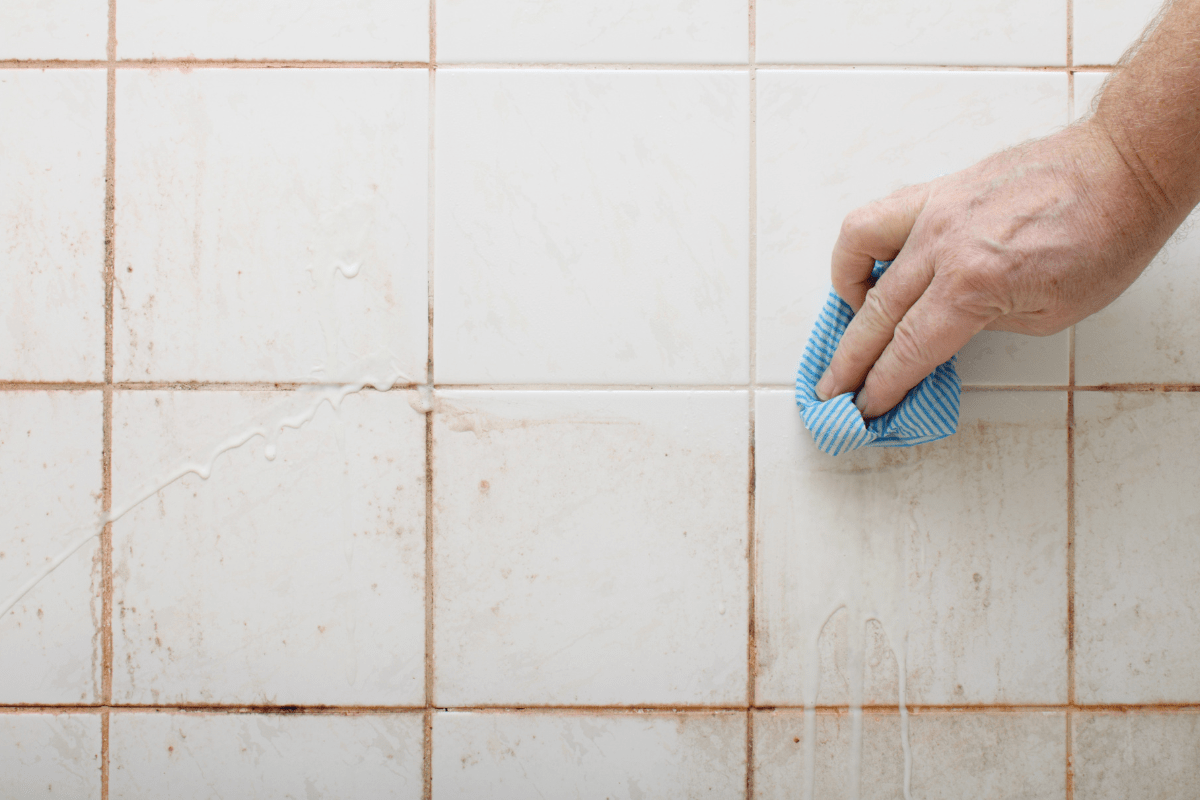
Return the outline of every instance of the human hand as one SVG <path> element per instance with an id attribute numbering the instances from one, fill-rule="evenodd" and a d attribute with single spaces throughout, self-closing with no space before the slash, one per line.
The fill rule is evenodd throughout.
<path id="1" fill-rule="evenodd" d="M 831 258 L 833 288 L 856 311 L 816 392 L 822 400 L 857 389 L 855 404 L 868 420 L 889 411 L 918 383 L 984 328 L 1043 336 L 1056 333 L 1106 306 L 1134 281 L 1180 222 L 1176 210 L 1124 160 L 1104 129 L 1090 121 L 994 155 L 962 171 L 900 191 L 848 214 Z M 875 260 L 894 262 L 874 286 L 870 276 Z"/>

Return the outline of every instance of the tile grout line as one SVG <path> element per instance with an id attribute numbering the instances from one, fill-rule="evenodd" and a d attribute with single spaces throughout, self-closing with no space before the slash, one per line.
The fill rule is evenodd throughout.
<path id="1" fill-rule="evenodd" d="M 424 710 L 422 716 L 422 800 L 432 800 L 433 774 L 433 726 L 435 677 L 434 626 L 434 567 L 433 550 L 434 528 L 434 446 L 432 392 L 434 384 L 434 271 L 435 249 L 435 176 L 436 60 L 436 0 L 429 0 L 428 78 L 427 119 L 428 128 L 427 173 L 427 368 L 426 381 L 430 389 L 429 397 L 430 405 L 425 414 L 425 494 L 424 603 L 425 619 Z"/>
<path id="2" fill-rule="evenodd" d="M 107 514 L 112 506 L 113 368 L 114 364 L 113 345 L 115 262 L 115 141 L 116 41 L 116 0 L 107 1 L 106 62 L 105 179 L 104 206 L 104 380 L 102 394 L 102 511 Z M 102 528 L 99 541 L 102 593 L 100 630 L 101 646 L 101 710 L 100 799 L 107 800 L 110 796 L 110 707 L 112 703 L 113 663 L 113 571 L 112 526 L 111 521 Z"/>
<path id="3" fill-rule="evenodd" d="M 748 340 L 749 384 L 747 395 L 748 414 L 747 559 L 748 601 L 747 610 L 747 705 L 745 717 L 745 799 L 753 800 L 755 788 L 754 744 L 754 708 L 756 704 L 757 658 L 756 616 L 757 612 L 756 479 L 756 441 L 755 387 L 757 380 L 756 336 L 757 320 L 757 137 L 756 33 L 757 27 L 756 0 L 748 0 L 748 191 L 748 275 L 749 287 Z"/>
<path id="4" fill-rule="evenodd" d="M 1073 324 L 1068 331 L 1068 390 L 1066 400 L 1066 537 L 1067 647 L 1067 697 L 1068 707 L 1064 715 L 1064 793 L 1066 800 L 1074 800 L 1073 710 L 1076 703 L 1075 676 L 1075 514 L 1074 492 L 1075 486 L 1074 453 L 1075 349 L 1076 328 Z M 1066 0 L 1066 52 L 1068 107 L 1068 126 L 1075 120 L 1074 20 L 1073 0 Z"/>

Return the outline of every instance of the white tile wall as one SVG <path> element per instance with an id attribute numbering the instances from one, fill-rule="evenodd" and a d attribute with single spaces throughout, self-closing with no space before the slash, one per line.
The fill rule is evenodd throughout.
<path id="1" fill-rule="evenodd" d="M 62 714 L 8 713 L 0 715 L 0 788 L 0 800 L 29 800 L 33 798 L 69 798 L 81 800 L 101 800 L 101 721 L 98 714 Z"/>
<path id="2" fill-rule="evenodd" d="M 0 279 L 7 289 L 0 298 L 0 380 L 95 381 L 104 379 L 104 245 L 105 73 L 101 70 L 4 70 L 0 75 L 0 142 Z"/>
<path id="3" fill-rule="evenodd" d="M 85 2 L 74 0 L 6 0 L 0 7 L 0 59 L 105 59 L 108 30 L 108 4 L 102 0 Z M 9 100 L 2 101 L 7 112 Z M 6 133 L 5 139 L 12 135 Z"/>
<path id="4" fill-rule="evenodd" d="M 122 71 L 117 78 L 118 140 L 116 159 L 116 295 L 114 303 L 114 367 L 116 380 L 315 381 L 364 356 L 387 355 L 413 380 L 424 379 L 427 347 L 427 227 L 428 139 L 426 74 L 412 70 L 178 70 Z M 350 280 L 332 265 L 341 263 L 358 274 Z"/>
<path id="5" fill-rule="evenodd" d="M 806 0 L 757 0 L 757 58 L 760 63 L 839 64 L 878 64 L 1065 65 L 1067 7 L 1066 0 L 931 0 L 923 3 L 891 2 L 880 0 L 847 0 L 817 4 Z M 887 119 L 875 114 L 876 121 Z"/>
<path id="6" fill-rule="evenodd" d="M 997 149 L 1052 132 L 1067 123 L 1067 82 L 1063 73 L 976 73 L 935 71 L 758 71 L 757 141 L 758 181 L 757 335 L 759 380 L 770 383 L 793 383 L 798 359 L 830 284 L 829 259 L 843 218 L 849 211 L 909 184 L 924 182 L 967 166 Z M 961 374 L 965 382 L 983 384 L 1067 384 L 1067 333 L 1041 339 L 984 331 L 961 353 Z"/>
<path id="7" fill-rule="evenodd" d="M 1180 713 L 1102 714 L 1079 714 L 1074 717 L 1073 737 L 1076 744 L 1075 773 L 1076 796 L 1084 800 L 1113 800 L 1136 797 L 1184 798 L 1192 795 L 1200 778 L 1200 753 L 1195 745 L 1200 737 L 1200 719 L 1193 709 Z"/>
<path id="8" fill-rule="evenodd" d="M 1162 0 L 1073 0 L 1073 62 L 1078 65 L 1100 65 L 1115 64 L 1129 47 L 1138 41 L 1143 31 L 1163 5 Z"/>
<path id="9" fill-rule="evenodd" d="M 748 63 L 749 4 L 743 0 L 469 0 L 443 0 L 438 3 L 438 60 L 443 62 L 594 63 Z"/>
<path id="10" fill-rule="evenodd" d="M 421 705 L 424 697 L 424 418 L 410 407 L 415 394 L 370 392 L 345 398 L 338 413 L 322 403 L 309 425 L 281 436 L 275 460 L 267 461 L 261 437 L 216 459 L 207 481 L 192 473 L 171 484 L 114 523 L 114 697 L 126 703 L 211 703 L 333 705 Z M 182 463 L 204 464 L 217 444 L 242 437 L 265 414 L 303 415 L 315 404 L 303 394 L 133 391 L 114 397 L 113 494 L 118 508 L 139 496 L 139 486 L 157 486 Z"/>
<path id="11" fill-rule="evenodd" d="M 745 392 L 484 392 L 443 392 L 434 415 L 435 478 L 434 482 L 437 703 L 452 706 L 553 704 L 576 705 L 724 704 L 745 702 L 747 683 L 747 577 L 748 399 Z"/>
<path id="12" fill-rule="evenodd" d="M 0 601 L 7 600 L 11 593 L 93 526 L 100 509 L 102 412 L 100 392 L 0 392 L 0 508 L 4 509 L 0 543 Z M 99 700 L 101 675 L 99 553 L 92 541 L 0 618 L 0 703 L 79 703 Z"/>
<path id="13" fill-rule="evenodd" d="M 185 800 L 218 797 L 343 797 L 416 800 L 422 797 L 422 720 L 419 714 L 304 715 L 124 713 L 113 715 L 110 796 L 130 800 L 154 800 L 167 797 Z"/>
<path id="14" fill-rule="evenodd" d="M 350 61 L 425 61 L 429 54 L 429 4 L 428 0 L 300 0 L 284 3 L 267 0 L 217 0 L 213 2 L 192 2 L 188 0 L 121 0 L 117 17 L 118 55 L 123 58 L 278 59 L 300 59 Z"/>
<path id="15" fill-rule="evenodd" d="M 742 72 L 444 70 L 438 74 L 434 352 L 435 376 L 439 383 L 635 383 L 718 384 L 748 380 L 748 77 Z"/>
<path id="16" fill-rule="evenodd" d="M 676 797 L 742 800 L 746 785 L 746 714 L 626 714 L 622 715 L 451 713 L 438 715 L 434 724 L 433 794 L 439 798 L 468 800 L 483 797 L 505 800 L 532 797 L 567 797 L 603 800 L 635 800 L 652 797 Z"/>

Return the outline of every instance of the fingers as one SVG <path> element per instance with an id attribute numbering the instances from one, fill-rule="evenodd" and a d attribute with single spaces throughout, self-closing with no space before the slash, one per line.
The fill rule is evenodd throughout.
<path id="1" fill-rule="evenodd" d="M 832 254 L 832 281 L 835 291 L 857 312 L 862 306 L 871 284 L 870 276 L 876 260 L 885 261 L 894 259 L 902 248 L 929 194 L 924 185 L 903 189 L 883 199 L 857 209 L 846 216 Z"/>
<path id="2" fill-rule="evenodd" d="M 858 311 L 847 326 L 829 366 L 815 388 L 818 396 L 822 401 L 859 388 L 876 362 L 892 340 L 897 326 L 930 285 L 933 278 L 932 263 L 922 257 L 910 256 L 906 252 L 897 257 L 894 263 L 865 295 Z"/>
<path id="3" fill-rule="evenodd" d="M 867 420 L 882 415 L 899 403 L 907 392 L 957 352 L 977 333 L 1001 314 L 998 309 L 969 308 L 962 303 L 948 280 L 935 279 L 926 291 L 905 314 L 895 329 L 893 337 L 871 369 L 855 399 L 855 404 Z"/>

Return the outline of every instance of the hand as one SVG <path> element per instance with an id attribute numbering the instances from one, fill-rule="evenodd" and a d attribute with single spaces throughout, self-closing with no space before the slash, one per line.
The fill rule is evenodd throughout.
<path id="1" fill-rule="evenodd" d="M 879 416 L 894 407 L 912 387 L 958 351 L 979 330 L 1002 330 L 1042 336 L 1054 334 L 1106 306 L 1133 282 L 1180 222 L 1174 209 L 1124 159 L 1103 128 L 1088 121 L 995 155 L 961 172 L 902 190 L 847 215 L 831 258 L 834 290 L 856 311 L 816 392 L 822 400 L 857 389 L 856 405 L 867 419 Z M 895 262 L 873 286 L 869 275 L 876 260 Z"/>

